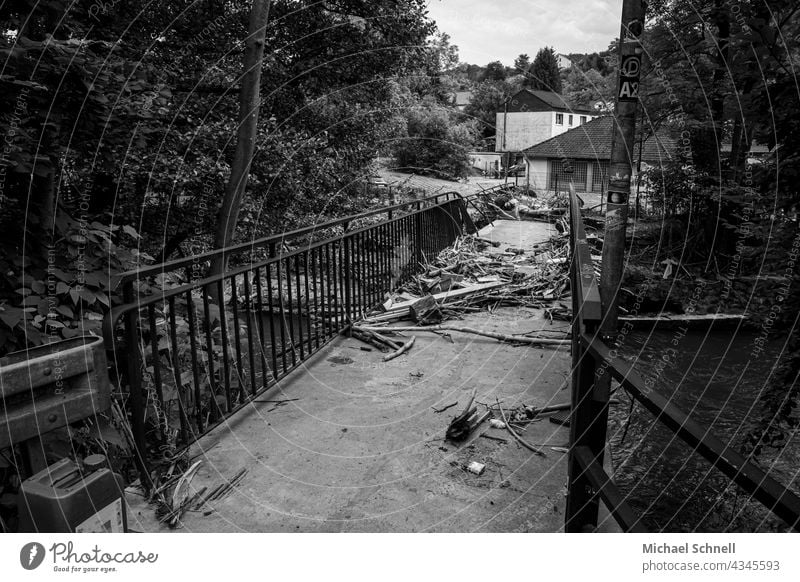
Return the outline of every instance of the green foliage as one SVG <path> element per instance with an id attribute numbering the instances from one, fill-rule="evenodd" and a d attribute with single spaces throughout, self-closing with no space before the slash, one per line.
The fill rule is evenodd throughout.
<path id="1" fill-rule="evenodd" d="M 407 116 L 407 136 L 396 143 L 394 151 L 397 166 L 415 173 L 429 174 L 446 178 L 462 178 L 468 175 L 469 166 L 468 152 L 476 140 L 477 130 L 473 121 L 456 122 L 456 113 L 446 107 L 427 107 L 410 110 Z"/>
<path id="2" fill-rule="evenodd" d="M 519 73 L 523 74 L 527 73 L 529 68 L 531 64 L 529 55 L 523 53 L 516 58 L 514 62 L 514 67 Z"/>
<path id="3" fill-rule="evenodd" d="M 527 78 L 526 85 L 532 89 L 551 91 L 558 93 L 562 93 L 561 79 L 555 52 L 552 47 L 545 47 L 539 50 L 530 68 Z"/>
<path id="4" fill-rule="evenodd" d="M 563 81 L 563 95 L 572 106 L 582 108 L 590 108 L 599 101 L 604 103 L 603 110 L 612 109 L 614 104 L 614 92 L 615 80 L 610 77 L 605 77 L 595 69 L 590 69 L 585 72 L 578 67 L 573 66 L 566 71 Z"/>
<path id="5" fill-rule="evenodd" d="M 91 333 L 99 334 L 100 323 L 114 301 L 120 303 L 121 297 L 115 297 L 114 276 L 152 259 L 148 255 L 135 250 L 140 235 L 130 226 L 108 225 L 96 221 L 88 222 L 83 218 L 77 219 L 62 211 L 56 216 L 54 230 L 56 235 L 44 254 L 23 254 L 19 252 L 19 245 L 5 238 L 0 243 L 0 268 L 3 274 L 0 283 L 0 354 L 29 346 Z"/>
<path id="6" fill-rule="evenodd" d="M 47 244 L 53 240 L 61 271 L 67 274 L 55 297 L 66 330 L 101 313 L 102 298 L 114 299 L 106 285 L 87 283 L 76 300 L 64 286 L 75 288 L 77 277 L 63 227 L 52 216 L 69 216 L 92 226 L 88 238 L 107 228 L 116 256 L 95 257 L 94 241 L 87 239 L 87 275 L 105 277 L 137 262 L 140 257 L 124 255 L 131 246 L 163 260 L 176 253 L 196 253 L 208 249 L 219 204 L 230 170 L 238 107 L 238 88 L 248 8 L 240 3 L 164 1 L 142 11 L 139 3 L 121 2 L 70 4 L 57 0 L 21 1 L 0 5 L 0 49 L 5 63 L 0 82 L 0 105 L 10 114 L 0 120 L 9 148 L 3 153 L 0 216 L 5 267 L 0 280 L 0 297 L 5 315 L 0 337 L 0 351 L 22 346 L 24 328 L 32 328 L 27 340 L 36 344 L 56 324 L 46 326 L 33 315 L 23 321 L 18 308 L 46 317 L 39 305 L 22 305 L 43 297 L 28 285 L 46 280 Z M 372 159 L 403 127 L 396 78 L 419 77 L 425 93 L 442 99 L 451 88 L 437 79 L 442 68 L 456 63 L 458 53 L 444 34 L 434 38 L 433 49 L 425 44 L 436 28 L 426 17 L 424 0 L 341 0 L 330 4 L 275 0 L 267 40 L 261 123 L 238 237 L 262 236 L 350 210 L 363 192 L 359 184 Z M 11 256 L 25 256 L 29 265 L 12 264 Z M 129 230 L 141 236 L 134 239 L 123 234 Z M 21 281 L 23 267 L 32 280 Z M 103 240 L 97 252 L 111 249 Z M 4 33 L 18 29 L 18 38 Z"/>
<path id="7" fill-rule="evenodd" d="M 502 110 L 503 104 L 509 94 L 508 90 L 504 90 L 504 84 L 488 82 L 483 82 L 474 89 L 471 100 L 464 110 L 464 114 L 477 122 L 482 139 L 482 149 L 493 150 L 495 145 L 491 142 L 496 134 L 496 115 L 498 111 Z"/>
<path id="8" fill-rule="evenodd" d="M 481 81 L 503 81 L 507 76 L 506 67 L 499 61 L 493 61 L 486 65 Z"/>

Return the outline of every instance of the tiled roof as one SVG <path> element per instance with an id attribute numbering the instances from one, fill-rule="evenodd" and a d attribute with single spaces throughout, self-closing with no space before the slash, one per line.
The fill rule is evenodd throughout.
<path id="1" fill-rule="evenodd" d="M 519 98 L 520 94 L 526 93 L 532 95 L 540 100 L 554 110 L 565 111 L 572 113 L 585 113 L 596 114 L 596 112 L 589 109 L 578 107 L 572 107 L 566 99 L 561 95 L 552 91 L 534 90 L 523 88 L 508 99 Z"/>
<path id="2" fill-rule="evenodd" d="M 612 133 L 613 124 L 616 119 L 612 116 L 604 116 L 591 121 L 531 147 L 525 150 L 525 156 L 535 158 L 558 158 L 604 160 L 610 160 Z M 647 138 L 644 142 L 642 161 L 650 163 L 660 163 L 672 159 L 675 155 L 676 148 L 674 140 L 663 135 L 658 134 Z M 638 140 L 634 145 L 633 160 L 638 160 L 639 145 Z"/>

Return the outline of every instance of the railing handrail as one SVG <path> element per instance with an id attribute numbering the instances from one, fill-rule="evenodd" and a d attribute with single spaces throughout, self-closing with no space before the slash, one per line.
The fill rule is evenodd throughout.
<path id="1" fill-rule="evenodd" d="M 573 300 L 573 391 L 572 431 L 576 434 L 584 434 L 597 419 L 587 420 L 586 412 L 597 398 L 596 388 L 606 381 L 597 370 L 602 366 L 630 395 L 641 403 L 663 425 L 745 491 L 795 530 L 800 531 L 800 497 L 715 436 L 657 391 L 651 388 L 630 364 L 619 359 L 595 331 L 601 318 L 599 293 L 574 185 L 570 184 L 571 243 L 574 256 L 572 278 L 575 286 Z M 587 498 L 604 500 L 614 517 L 626 531 L 641 531 L 642 527 L 594 455 L 601 459 L 605 443 L 590 441 L 588 446 L 572 441 L 571 462 L 577 464 L 570 476 L 569 492 L 574 494 L 573 479 L 589 483 L 594 492 Z M 590 411 L 607 417 L 607 404 L 605 409 Z M 571 513 L 573 518 L 584 510 L 584 506 Z M 568 498 L 568 530 L 570 523 L 570 498 Z M 576 496 L 586 498 L 585 493 L 578 489 Z"/>
<path id="2" fill-rule="evenodd" d="M 612 350 L 599 338 L 582 334 L 580 340 L 583 346 L 599 361 L 606 363 L 608 372 L 662 424 L 729 478 L 794 529 L 800 531 L 800 497 L 784 486 L 710 432 L 710 428 L 702 426 L 656 390 L 648 387 L 644 379 L 626 362 L 612 356 Z"/>
<path id="3" fill-rule="evenodd" d="M 439 204 L 442 196 L 446 202 L 454 198 L 462 198 L 460 193 L 454 191 L 434 195 L 421 199 L 389 206 L 339 218 L 323 223 L 297 229 L 277 235 L 273 235 L 248 242 L 229 246 L 222 249 L 215 249 L 189 257 L 172 260 L 153 265 L 124 272 L 112 278 L 111 290 L 116 289 L 121 285 L 147 277 L 175 271 L 196 264 L 210 261 L 216 258 L 243 251 L 266 247 L 272 244 L 279 244 L 298 237 L 343 224 L 385 213 L 391 214 L 396 211 L 400 211 L 430 203 Z"/>
<path id="4" fill-rule="evenodd" d="M 275 264 L 281 261 L 343 239 L 356 236 L 361 233 L 370 230 L 370 225 L 332 237 L 327 238 L 288 252 L 280 252 L 276 256 L 228 270 L 222 273 L 207 277 L 182 285 L 163 290 L 148 297 L 129 302 L 112 307 L 103 319 L 102 330 L 103 336 L 106 346 L 113 346 L 113 336 L 114 330 L 122 317 L 128 312 L 159 303 L 171 297 L 176 297 L 201 288 L 206 288 L 227 278 Z M 411 212 L 402 216 L 386 220 L 383 224 L 391 224 L 406 218 L 426 212 L 432 207 L 425 207 Z"/>
<path id="5" fill-rule="evenodd" d="M 578 289 L 574 290 L 579 300 L 580 317 L 585 322 L 600 322 L 602 315 L 600 294 L 594 271 L 594 267 L 588 245 L 585 229 L 574 186 L 570 182 L 570 212 L 572 235 L 575 245 L 574 249 L 577 273 L 576 282 Z"/>
<path id="6" fill-rule="evenodd" d="M 103 334 L 118 375 L 121 394 L 127 391 L 136 461 L 144 487 L 150 488 L 148 432 L 155 431 L 162 442 L 169 431 L 175 446 L 185 446 L 235 413 L 262 392 L 270 389 L 352 324 L 353 320 L 382 302 L 384 294 L 420 271 L 425 253 L 438 253 L 464 232 L 474 232 L 463 198 L 455 192 L 391 207 L 408 209 L 393 216 L 388 208 L 336 220 L 336 224 L 386 212 L 390 218 L 334 234 L 327 231 L 324 241 L 311 236 L 294 250 L 270 249 L 269 256 L 175 287 L 159 291 L 138 301 L 131 280 L 123 287 L 124 304 L 114 306 L 103 321 Z M 157 272 L 186 265 L 186 260 L 154 267 Z M 202 290 L 199 299 L 192 291 Z M 285 235 L 264 241 L 285 239 Z M 131 275 L 143 277 L 143 270 Z M 157 312 L 164 302 L 163 315 Z M 148 426 L 146 418 L 156 421 Z"/>

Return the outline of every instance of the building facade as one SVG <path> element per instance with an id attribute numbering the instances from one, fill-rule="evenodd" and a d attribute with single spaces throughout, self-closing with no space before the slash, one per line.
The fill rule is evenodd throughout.
<path id="1" fill-rule="evenodd" d="M 497 130 L 495 150 L 499 152 L 520 152 L 528 148 L 590 121 L 598 117 L 599 113 L 592 110 L 571 108 L 561 95 L 552 92 L 523 89 L 506 100 L 503 109 L 496 114 L 496 126 Z"/>
<path id="2" fill-rule="evenodd" d="M 604 116 L 524 150 L 528 183 L 533 190 L 538 192 L 566 190 L 571 181 L 577 192 L 587 193 L 591 192 L 604 193 L 607 187 L 611 148 L 612 131 L 615 120 L 613 116 Z M 640 161 L 643 168 L 660 165 L 675 158 L 676 148 L 674 140 L 657 132 L 643 140 L 641 144 L 637 141 L 632 149 L 634 173 Z"/>

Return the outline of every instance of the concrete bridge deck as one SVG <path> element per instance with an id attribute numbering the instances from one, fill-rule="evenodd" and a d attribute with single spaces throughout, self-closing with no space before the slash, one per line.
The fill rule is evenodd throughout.
<path id="1" fill-rule="evenodd" d="M 554 532 L 563 530 L 568 455 L 548 448 L 568 446 L 569 430 L 545 420 L 531 424 L 522 436 L 530 443 L 544 447 L 547 457 L 541 457 L 516 444 L 507 430 L 491 428 L 487 422 L 465 443 L 457 445 L 444 440 L 445 429 L 453 416 L 463 408 L 476 385 L 478 403 L 494 404 L 498 398 L 505 409 L 521 405 L 539 406 L 568 402 L 569 349 L 563 348 L 516 347 L 483 337 L 455 333 L 449 338 L 422 332 L 411 352 L 385 364 L 378 350 L 364 351 L 358 340 L 338 337 L 306 364 L 248 408 L 194 444 L 190 453 L 204 459 L 191 487 L 212 489 L 244 468 L 248 471 L 231 496 L 210 504 L 214 509 L 184 514 L 182 532 Z M 467 315 L 459 324 L 503 333 L 520 333 L 540 329 L 567 331 L 568 323 L 547 321 L 538 309 L 502 308 Z M 551 226 L 543 223 L 499 221 L 483 235 L 523 249 L 548 238 Z M 152 507 L 133 501 L 129 519 L 132 529 L 143 531 L 168 531 L 155 521 Z M 471 474 L 462 467 L 473 460 L 487 465 L 483 475 Z M 433 410 L 457 401 L 459 405 L 439 414 Z M 479 437 L 480 432 L 508 442 Z M 293 399 L 280 405 L 267 400 Z"/>

